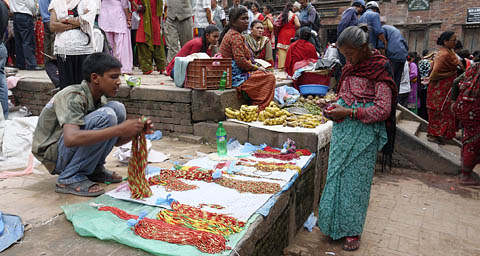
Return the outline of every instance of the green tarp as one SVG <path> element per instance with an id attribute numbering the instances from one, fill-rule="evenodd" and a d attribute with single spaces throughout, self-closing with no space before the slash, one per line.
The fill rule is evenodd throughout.
<path id="1" fill-rule="evenodd" d="M 72 222 L 75 230 L 80 236 L 95 237 L 104 240 L 113 240 L 128 246 L 141 249 L 153 254 L 158 255 L 213 255 L 211 254 L 203 253 L 193 246 L 173 244 L 156 240 L 148 240 L 134 234 L 130 227 L 127 226 L 127 221 L 121 219 L 110 212 L 100 211 L 89 205 L 91 203 L 102 204 L 106 206 L 112 206 L 123 210 L 130 214 L 139 215 L 143 210 L 148 212 L 147 218 L 156 218 L 156 214 L 161 210 L 161 208 L 149 206 L 141 204 L 119 200 L 106 195 L 103 195 L 90 201 L 78 204 L 68 205 L 62 207 L 67 219 Z M 232 235 L 228 239 L 227 246 L 234 248 L 239 241 L 244 235 L 250 225 L 260 214 L 253 214 L 250 218 L 242 232 Z M 229 255 L 231 251 L 229 250 L 217 255 Z"/>

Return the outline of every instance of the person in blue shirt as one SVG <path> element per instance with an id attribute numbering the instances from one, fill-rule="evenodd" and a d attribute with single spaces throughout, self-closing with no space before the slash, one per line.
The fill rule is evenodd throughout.
<path id="1" fill-rule="evenodd" d="M 315 30 L 315 21 L 317 13 L 315 7 L 307 0 L 299 0 L 299 4 L 300 3 L 302 8 L 300 12 L 300 16 L 299 19 L 301 26 L 302 27 L 307 26 Z"/>
<path id="2" fill-rule="evenodd" d="M 353 26 L 357 26 L 358 24 L 358 17 L 359 13 L 361 15 L 365 10 L 365 4 L 364 0 L 354 0 L 352 6 L 346 9 L 342 14 L 341 19 L 337 28 L 337 39 L 343 31 L 344 30 L 348 27 Z M 339 55 L 339 59 L 342 65 L 346 65 L 346 60 L 344 55 L 340 53 Z"/>
<path id="3" fill-rule="evenodd" d="M 408 53 L 408 45 L 405 39 L 399 30 L 393 26 L 389 25 L 384 25 L 382 26 L 384 38 L 389 42 L 386 48 L 385 48 L 383 43 L 380 39 L 377 43 L 378 48 L 385 49 L 385 55 L 392 63 L 392 65 L 394 80 L 398 88 L 400 85 L 401 79 L 404 66 Z"/>
<path id="4" fill-rule="evenodd" d="M 339 37 L 342 31 L 346 28 L 352 26 L 357 26 L 358 24 L 358 18 L 357 16 L 362 14 L 365 10 L 365 4 L 364 0 L 354 0 L 352 6 L 346 9 L 342 14 L 341 19 L 337 28 L 337 37 Z"/>
<path id="5" fill-rule="evenodd" d="M 382 27 L 381 26 L 380 16 L 380 12 L 378 3 L 374 1 L 369 1 L 366 5 L 367 10 L 360 18 L 358 22 L 367 24 L 369 28 L 369 43 L 372 47 L 380 50 L 385 55 L 385 49 L 388 45 L 387 41 L 384 36 Z M 385 48 L 380 48 L 377 44 L 378 40 L 382 41 Z"/>

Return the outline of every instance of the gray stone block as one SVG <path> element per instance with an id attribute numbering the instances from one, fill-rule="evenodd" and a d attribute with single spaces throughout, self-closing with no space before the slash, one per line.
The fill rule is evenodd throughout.
<path id="1" fill-rule="evenodd" d="M 210 145 L 216 145 L 216 131 L 218 127 L 218 123 L 208 122 L 194 123 L 194 135 L 203 137 Z M 225 129 L 227 133 L 227 139 L 236 138 L 239 142 L 243 144 L 243 143 L 248 142 L 248 136 L 249 132 L 248 125 L 240 124 L 232 122 L 225 121 L 223 123 Z"/>
<path id="2" fill-rule="evenodd" d="M 270 146 L 275 147 L 282 147 L 284 142 L 289 138 L 296 142 L 296 147 L 300 149 L 307 149 L 312 152 L 316 152 L 317 150 L 318 139 L 316 133 L 281 133 L 261 128 L 254 127 L 250 127 L 249 132 L 249 136 L 248 141 L 253 144 L 261 144 L 265 143 Z"/>
<path id="3" fill-rule="evenodd" d="M 179 134 L 177 135 L 179 140 L 187 143 L 196 144 L 201 144 L 203 141 L 203 137 L 199 136 L 197 136 L 190 134 Z"/>
<path id="4" fill-rule="evenodd" d="M 225 119 L 224 109 L 227 107 L 231 107 L 237 109 L 243 104 L 248 104 L 243 98 L 238 98 L 237 93 L 235 89 L 229 89 L 224 91 L 212 90 L 201 91 L 197 90 L 192 91 L 192 119 L 195 121 L 220 121 Z"/>
<path id="5" fill-rule="evenodd" d="M 158 101 L 171 102 L 190 103 L 192 100 L 192 94 L 191 89 L 180 88 L 168 86 L 163 86 L 161 87 L 143 87 L 135 88 L 130 91 L 130 98 L 133 100 L 145 100 Z"/>
<path id="6" fill-rule="evenodd" d="M 194 132 L 194 127 L 192 126 L 176 125 L 174 125 L 173 131 L 176 132 L 180 133 L 184 133 L 193 134 Z"/>

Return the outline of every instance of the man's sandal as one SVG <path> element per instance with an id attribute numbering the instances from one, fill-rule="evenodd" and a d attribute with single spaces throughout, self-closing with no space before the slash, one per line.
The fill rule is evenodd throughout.
<path id="1" fill-rule="evenodd" d="M 103 166 L 101 167 L 96 169 L 92 175 L 88 176 L 88 178 L 92 181 L 102 183 L 107 183 L 105 182 L 112 183 L 119 183 L 123 180 L 121 176 L 119 176 L 116 178 L 113 176 L 117 174 L 113 171 L 108 170 Z"/>
<path id="2" fill-rule="evenodd" d="M 91 197 L 95 197 L 101 195 L 105 193 L 104 189 L 99 190 L 101 191 L 91 192 L 89 190 L 90 188 L 96 185 L 98 186 L 98 184 L 89 180 L 85 180 L 80 182 L 69 184 L 64 184 L 63 186 L 59 184 L 56 184 L 55 192 L 60 193 L 67 194 L 71 194 L 79 196 Z"/>
<path id="3" fill-rule="evenodd" d="M 359 249 L 360 245 L 360 238 L 357 236 L 353 236 L 355 237 L 346 237 L 343 246 L 343 250 L 348 251 L 354 251 L 358 249 Z"/>

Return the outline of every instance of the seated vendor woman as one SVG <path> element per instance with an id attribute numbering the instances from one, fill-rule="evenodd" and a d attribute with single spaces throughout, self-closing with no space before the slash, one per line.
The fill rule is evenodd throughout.
<path id="1" fill-rule="evenodd" d="M 287 51 L 285 63 L 285 70 L 289 76 L 293 76 L 295 70 L 294 67 L 295 63 L 306 60 L 311 59 L 317 60 L 318 56 L 314 45 L 308 41 L 311 39 L 311 29 L 308 27 L 304 27 L 299 30 L 299 40 L 298 40 L 291 44 Z"/>
<path id="2" fill-rule="evenodd" d="M 173 73 L 175 62 L 175 57 L 185 57 L 190 55 L 196 53 L 202 52 L 207 54 L 212 57 L 216 52 L 216 46 L 220 35 L 218 27 L 213 25 L 209 25 L 205 30 L 205 32 L 202 37 L 197 37 L 187 42 L 175 56 L 168 65 L 166 70 L 166 74 L 174 78 L 174 71 Z"/>
<path id="3" fill-rule="evenodd" d="M 262 22 L 258 20 L 254 20 L 251 25 L 251 34 L 246 35 L 246 40 L 248 48 L 252 51 L 253 57 L 256 59 L 261 59 L 266 61 L 270 63 L 273 69 L 273 61 L 272 48 L 270 40 L 268 37 L 264 36 L 264 27 Z"/>
<path id="4" fill-rule="evenodd" d="M 107 170 L 104 166 L 106 158 L 110 153 L 114 146 L 120 146 L 130 141 L 132 137 L 146 129 L 146 133 L 151 133 L 152 124 L 149 119 L 145 122 L 140 119 L 134 119 L 126 120 L 126 110 L 122 103 L 115 101 L 108 102 L 105 96 L 115 97 L 119 90 L 122 64 L 111 55 L 104 53 L 93 53 L 86 58 L 82 68 L 84 79 L 81 84 L 69 86 L 55 94 L 41 112 L 33 137 L 32 152 L 35 157 L 44 164 L 51 174 L 58 174 L 55 191 L 59 193 L 72 194 L 82 196 L 97 196 L 106 192 L 95 182 L 108 183 L 117 183 L 122 181 L 122 177 L 115 173 Z"/>
<path id="5" fill-rule="evenodd" d="M 232 8 L 229 14 L 229 23 L 222 33 L 220 41 L 220 53 L 223 58 L 232 58 L 232 86 L 237 88 L 237 91 L 246 94 L 250 100 L 251 104 L 258 105 L 262 111 L 274 98 L 275 82 L 275 77 L 271 72 L 267 72 L 264 68 L 256 65 L 251 52 L 246 45 L 245 40 L 241 33 L 248 29 L 248 13 L 246 8 Z"/>

